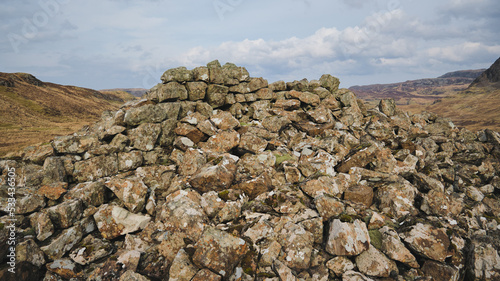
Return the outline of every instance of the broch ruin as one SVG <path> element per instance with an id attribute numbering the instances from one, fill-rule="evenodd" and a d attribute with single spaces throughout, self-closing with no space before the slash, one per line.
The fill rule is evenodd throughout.
<path id="1" fill-rule="evenodd" d="M 392 280 L 500 280 L 500 134 L 490 130 L 472 132 L 455 127 L 452 122 L 431 113 L 410 115 L 397 109 L 393 100 L 382 100 L 377 108 L 369 109 L 349 90 L 339 88 L 339 79 L 325 74 L 318 80 L 268 83 L 264 78 L 252 78 L 244 67 L 212 61 L 208 65 L 189 70 L 183 67 L 167 70 L 161 78 L 162 82 L 150 90 L 142 100 L 127 103 L 115 112 L 105 112 L 100 121 L 72 135 L 55 138 L 51 143 L 26 148 L 17 157 L 1 160 L 0 280 L 115 280 L 240 281 L 341 280 L 345 281 Z M 11 246 L 8 241 L 15 236 L 14 270 L 9 266 Z M 14 180 L 16 189 L 8 189 Z M 14 191 L 15 200 L 8 200 Z"/>

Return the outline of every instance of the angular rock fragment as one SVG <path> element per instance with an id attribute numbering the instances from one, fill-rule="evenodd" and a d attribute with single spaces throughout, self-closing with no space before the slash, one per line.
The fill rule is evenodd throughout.
<path id="1" fill-rule="evenodd" d="M 344 256 L 352 256 L 357 255 L 367 250 L 370 245 L 370 237 L 365 224 L 359 220 L 355 220 L 354 223 L 343 223 L 338 219 L 334 219 L 330 226 L 326 247 L 326 251 L 333 255 Z"/>
<path id="2" fill-rule="evenodd" d="M 223 276 L 229 276 L 232 272 L 234 268 L 248 250 L 248 245 L 243 239 L 235 237 L 228 233 L 209 226 L 204 232 L 200 240 L 195 245 L 195 251 L 193 257 L 194 264 L 201 268 L 206 267 Z"/>
<path id="3" fill-rule="evenodd" d="M 99 207 L 98 211 L 94 214 L 94 218 L 97 224 L 97 226 L 102 236 L 107 239 L 113 239 L 119 236 L 134 232 L 138 230 L 142 229 L 148 224 L 151 219 L 151 217 L 143 215 L 134 214 L 120 207 L 112 205 L 104 204 Z"/>

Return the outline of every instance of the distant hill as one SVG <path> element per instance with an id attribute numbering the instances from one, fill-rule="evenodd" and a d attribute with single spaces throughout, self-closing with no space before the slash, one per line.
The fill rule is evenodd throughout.
<path id="1" fill-rule="evenodd" d="M 500 130 L 500 58 L 489 69 L 465 70 L 450 72 L 436 78 L 422 79 L 390 84 L 384 84 L 360 86 L 354 86 L 349 89 L 366 102 L 368 107 L 376 105 L 380 99 L 393 98 L 401 109 L 414 113 L 425 111 L 435 112 L 442 116 L 450 118 L 457 126 L 465 127 L 473 131 L 481 129 L 487 129 Z"/>
<path id="2" fill-rule="evenodd" d="M 500 89 L 500 58 L 494 62 L 492 66 L 485 71 L 471 83 L 468 89 L 469 90 L 473 90 L 473 88 L 482 88 L 488 90 L 496 90 Z"/>
<path id="3" fill-rule="evenodd" d="M 484 129 L 489 128 L 500 132 L 500 58 L 479 76 L 462 92 L 446 97 L 431 105 L 425 108 L 426 110 L 438 113 L 443 116 L 450 117 L 457 125 L 466 127 L 472 130 Z"/>
<path id="4" fill-rule="evenodd" d="M 0 73 L 0 155 L 32 144 L 46 141 L 57 135 L 64 135 L 74 132 L 84 125 L 96 121 L 101 115 L 104 110 L 115 110 L 127 100 L 136 99 L 132 95 L 125 93 L 104 93 L 90 89 L 72 86 L 65 86 L 41 81 L 31 74 L 23 73 Z"/>
<path id="5" fill-rule="evenodd" d="M 406 110 L 413 111 L 420 111 L 422 106 L 430 105 L 443 98 L 457 93 L 465 89 L 480 75 L 484 72 L 484 68 L 477 70 L 464 70 L 447 73 L 437 78 L 432 78 L 413 80 L 398 83 L 386 84 L 379 84 L 360 86 L 355 86 L 348 88 L 352 91 L 360 98 L 367 102 L 370 105 L 375 106 L 380 99 L 389 98 L 393 98 L 399 106 Z"/>
<path id="6" fill-rule="evenodd" d="M 118 88 L 114 89 L 109 89 L 99 90 L 102 92 L 126 92 L 140 98 L 141 97 L 148 91 L 147 89 L 139 88 Z"/>

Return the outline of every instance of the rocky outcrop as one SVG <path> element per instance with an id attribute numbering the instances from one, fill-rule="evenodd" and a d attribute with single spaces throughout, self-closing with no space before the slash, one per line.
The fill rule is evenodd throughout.
<path id="1" fill-rule="evenodd" d="M 0 270 L 1 280 L 308 280 L 499 280 L 500 134 L 490 130 L 474 132 L 458 129 L 448 120 L 429 113 L 410 115 L 398 109 L 393 100 L 383 100 L 376 108 L 369 110 L 348 89 L 338 89 L 339 80 L 330 75 L 324 75 L 318 80 L 268 83 L 265 79 L 251 77 L 245 68 L 215 61 L 191 70 L 182 67 L 169 70 L 161 77 L 162 82 L 148 91 L 145 99 L 124 104 L 118 111 L 104 114 L 101 121 L 73 135 L 57 138 L 48 145 L 30 148 L 23 158 L 0 160 L 1 183 L 0 240 L 3 246 L 13 234 L 17 240 L 16 248 L 17 272 L 12 275 L 4 265 Z M 6 265 L 9 249 L 1 246 L 0 261 Z M 16 189 L 8 189 L 11 181 Z M 16 200 L 9 199 L 14 191 Z"/>

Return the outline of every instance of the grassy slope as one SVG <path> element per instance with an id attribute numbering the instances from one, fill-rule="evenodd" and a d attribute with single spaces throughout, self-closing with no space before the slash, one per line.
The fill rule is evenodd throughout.
<path id="1" fill-rule="evenodd" d="M 14 87 L 0 86 L 0 155 L 15 151 L 32 144 L 47 142 L 55 136 L 69 134 L 78 130 L 83 126 L 96 121 L 104 110 L 115 110 L 126 100 L 134 99 L 131 95 L 102 93 L 93 90 L 71 86 L 64 86 L 48 83 L 38 86 L 24 80 L 23 75 L 0 73 L 0 78 L 14 82 Z"/>

